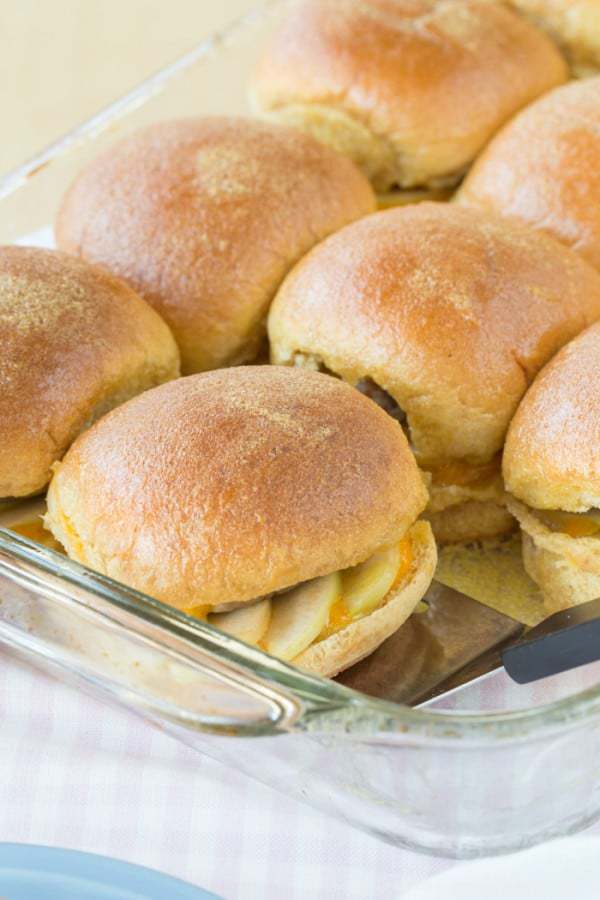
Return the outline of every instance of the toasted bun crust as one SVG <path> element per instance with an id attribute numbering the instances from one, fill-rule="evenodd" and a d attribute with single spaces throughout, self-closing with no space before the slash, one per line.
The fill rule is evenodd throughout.
<path id="1" fill-rule="evenodd" d="M 458 194 L 458 202 L 485 210 L 498 212 L 550 234 L 577 251 L 600 270 L 600 76 L 569 84 L 553 91 L 522 112 L 501 131 L 478 159 Z"/>
<path id="2" fill-rule="evenodd" d="M 63 201 L 56 225 L 57 245 L 103 266 L 122 277 L 159 311 L 172 329 L 181 351 L 184 374 L 252 360 L 260 351 L 268 305 L 288 269 L 318 241 L 344 225 L 375 209 L 375 198 L 365 177 L 348 161 L 306 135 L 276 125 L 236 118 L 202 118 L 159 123 L 139 132 L 110 148 L 81 173 Z"/>
<path id="3" fill-rule="evenodd" d="M 391 591 L 383 605 L 369 615 L 342 629 L 323 641 L 313 644 L 293 660 L 294 665 L 312 673 L 328 677 L 332 677 L 369 655 L 404 623 L 413 611 L 427 590 L 435 572 L 437 557 L 436 544 L 429 524 L 420 520 L 408 532 L 412 544 L 414 559 L 409 575 L 400 585 Z"/>
<path id="4" fill-rule="evenodd" d="M 497 475 L 481 485 L 437 484 L 431 480 L 428 486 L 430 496 L 425 516 L 430 523 L 435 537 L 438 544 L 461 543 L 498 537 L 515 529 L 515 520 L 505 507 L 505 491 L 501 473 L 498 469 Z"/>
<path id="5" fill-rule="evenodd" d="M 504 452 L 503 469 L 507 490 L 530 506 L 541 509 L 559 509 L 576 512 L 600 506 L 600 374 L 597 367 L 600 357 L 600 323 L 588 329 L 564 348 L 543 370 L 525 396 L 510 426 Z"/>
<path id="6" fill-rule="evenodd" d="M 565 81 L 568 67 L 548 37 L 507 8 L 475 0 L 304 0 L 291 10 L 265 52 L 255 77 L 252 96 L 257 107 L 306 130 L 357 161 L 380 191 L 395 185 L 403 187 L 434 185 L 449 178 L 456 179 L 500 126 L 519 109 L 545 91 Z"/>
<path id="7" fill-rule="evenodd" d="M 454 543 L 463 543 L 490 539 L 500 537 L 511 532 L 516 529 L 516 523 L 514 518 L 502 504 L 493 501 L 467 500 L 435 512 L 427 511 L 426 515 L 438 543 L 444 545 Z"/>
<path id="8" fill-rule="evenodd" d="M 106 417 L 77 441 L 55 473 L 48 495 L 48 524 L 72 557 L 179 608 L 246 601 L 355 564 L 403 536 L 426 504 L 426 492 L 401 428 L 372 402 L 338 380 L 315 373 L 277 369 L 267 366 L 234 368 L 182 379 L 147 393 Z"/>
<path id="9" fill-rule="evenodd" d="M 600 541 L 595 537 L 573 538 L 566 534 L 551 531 L 527 506 L 509 497 L 507 506 L 519 522 L 523 538 L 523 558 L 525 569 L 542 590 L 546 607 L 552 612 L 582 603 L 600 596 Z"/>
<path id="10" fill-rule="evenodd" d="M 179 356 L 173 337 L 160 317 L 123 282 L 84 262 L 55 251 L 13 246 L 0 247 L 0 497 L 29 495 L 42 490 L 50 478 L 51 465 L 62 456 L 78 434 L 95 419 L 123 401 L 179 374 Z"/>
<path id="11" fill-rule="evenodd" d="M 569 559 L 537 545 L 529 535 L 523 533 L 523 560 L 526 571 L 541 589 L 545 606 L 550 614 L 600 597 L 600 575 L 581 569 Z"/>
<path id="12" fill-rule="evenodd" d="M 441 485 L 430 481 L 429 488 L 430 498 L 427 511 L 434 513 L 443 511 L 451 507 L 471 501 L 484 504 L 491 503 L 503 506 L 505 498 L 504 484 L 500 470 L 493 478 L 481 485 L 463 485 L 455 484 Z"/>
<path id="13" fill-rule="evenodd" d="M 501 449 L 508 424 L 533 377 L 554 352 L 600 315 L 600 276 L 575 254 L 549 238 L 490 215 L 452 205 L 427 203 L 377 213 L 343 229 L 309 253 L 286 279 L 271 308 L 269 327 L 273 361 L 278 364 L 321 363 L 353 384 L 367 376 L 387 391 L 405 412 L 418 461 L 427 468 L 455 458 L 475 463 L 488 462 Z"/>
<path id="14" fill-rule="evenodd" d="M 545 30 L 556 41 L 567 56 L 575 73 L 581 75 L 585 75 L 597 70 L 600 66 L 600 0 L 507 0 L 517 11 L 526 15 L 532 22 Z"/>

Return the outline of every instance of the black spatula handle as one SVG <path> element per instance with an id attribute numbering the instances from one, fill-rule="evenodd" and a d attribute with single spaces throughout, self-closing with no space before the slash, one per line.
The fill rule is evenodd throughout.
<path id="1" fill-rule="evenodd" d="M 527 683 L 581 666 L 588 663 L 600 660 L 600 598 L 554 614 L 529 631 L 514 644 L 506 648 L 502 653 L 502 659 L 505 669 L 513 680 L 521 684 Z"/>

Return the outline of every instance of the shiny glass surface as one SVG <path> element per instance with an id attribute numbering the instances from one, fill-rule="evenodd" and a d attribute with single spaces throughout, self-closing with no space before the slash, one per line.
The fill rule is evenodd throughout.
<path id="1" fill-rule="evenodd" d="M 4 530 L 0 532 L 0 640 L 6 649 L 65 679 L 124 704 L 201 751 L 393 843 L 431 853 L 465 857 L 504 852 L 579 829 L 600 816 L 600 690 L 597 665 L 526 688 L 507 685 L 496 675 L 483 709 L 477 688 L 418 710 L 374 699 L 340 684 L 308 676 L 177 611 L 88 570 L 50 550 Z M 124 134 L 152 121 L 184 115 L 248 113 L 247 83 L 264 39 L 289 0 L 269 3 L 221 34 L 214 36 L 0 181 L 0 241 L 10 242 L 48 227 L 65 187 L 85 162 Z M 0 509 L 0 524 L 7 524 L 14 511 Z M 496 698 L 505 708 L 489 708 Z"/>

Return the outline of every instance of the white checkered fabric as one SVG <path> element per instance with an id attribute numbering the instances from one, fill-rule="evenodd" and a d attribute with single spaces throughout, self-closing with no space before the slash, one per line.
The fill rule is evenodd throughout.
<path id="1" fill-rule="evenodd" d="M 56 845 L 104 854 L 153 867 L 206 888 L 230 900 L 314 900 L 367 900 L 401 898 L 409 888 L 454 863 L 396 849 L 277 793 L 193 751 L 123 709 L 99 701 L 39 673 L 0 651 L 0 840 Z M 518 689 L 499 674 L 446 700 L 445 707 L 502 707 Z M 543 701 L 543 686 L 532 687 L 537 702 Z"/>

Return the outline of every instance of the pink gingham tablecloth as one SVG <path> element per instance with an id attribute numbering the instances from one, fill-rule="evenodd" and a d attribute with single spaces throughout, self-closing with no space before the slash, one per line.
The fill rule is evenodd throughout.
<path id="1" fill-rule="evenodd" d="M 412 886 L 454 864 L 450 861 L 434 859 L 395 848 L 281 795 L 195 752 L 121 708 L 95 700 L 14 660 L 0 649 L 0 840 L 55 845 L 99 853 L 153 867 L 206 888 L 230 900 L 314 900 L 364 900 L 402 897 Z M 499 675 L 455 695 L 446 705 L 472 707 L 504 706 L 515 689 L 505 676 Z M 537 685 L 533 699 L 543 700 L 543 686 Z"/>

